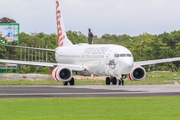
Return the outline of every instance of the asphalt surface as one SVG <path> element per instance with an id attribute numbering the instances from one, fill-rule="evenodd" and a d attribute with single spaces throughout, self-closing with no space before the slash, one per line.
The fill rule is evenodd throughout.
<path id="1" fill-rule="evenodd" d="M 168 96 L 180 96 L 180 85 L 137 85 L 117 86 L 98 86 L 93 85 L 95 86 L 0 86 L 0 98 L 40 98 L 59 97 L 149 97 Z"/>

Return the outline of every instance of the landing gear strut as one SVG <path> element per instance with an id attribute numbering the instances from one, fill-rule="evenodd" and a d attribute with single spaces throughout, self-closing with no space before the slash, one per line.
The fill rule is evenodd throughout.
<path id="1" fill-rule="evenodd" d="M 63 85 L 66 86 L 67 86 L 69 82 L 72 87 L 74 84 L 74 78 L 72 76 L 72 79 L 68 82 L 63 82 Z"/>

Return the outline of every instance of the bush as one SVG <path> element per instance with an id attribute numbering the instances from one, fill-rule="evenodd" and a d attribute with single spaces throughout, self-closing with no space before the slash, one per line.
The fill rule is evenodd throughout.
<path id="1" fill-rule="evenodd" d="M 22 66 L 22 68 L 21 73 L 24 74 L 32 72 L 30 71 L 30 67 L 28 66 L 29 67 Z"/>
<path id="2" fill-rule="evenodd" d="M 49 74 L 49 72 L 50 68 L 48 67 L 43 67 L 41 70 L 41 74 Z"/>
<path id="3" fill-rule="evenodd" d="M 33 73 L 37 73 L 37 66 L 30 66 L 30 72 Z"/>
<path id="4" fill-rule="evenodd" d="M 11 69 L 7 72 L 9 73 L 13 73 L 13 70 Z"/>

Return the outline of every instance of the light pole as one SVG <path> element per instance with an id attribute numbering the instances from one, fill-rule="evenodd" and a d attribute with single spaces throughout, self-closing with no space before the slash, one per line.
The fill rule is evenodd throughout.
<path id="1" fill-rule="evenodd" d="M 132 39 L 129 39 L 131 42 L 132 44 Z"/>
<path id="2" fill-rule="evenodd" d="M 140 43 L 140 62 L 141 60 L 141 46 L 143 42 L 142 40 Z"/>

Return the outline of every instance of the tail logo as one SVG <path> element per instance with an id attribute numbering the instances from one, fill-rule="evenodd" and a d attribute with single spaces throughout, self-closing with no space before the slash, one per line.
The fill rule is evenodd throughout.
<path id="1" fill-rule="evenodd" d="M 58 40 L 59 46 L 63 46 L 63 40 L 65 39 L 65 35 L 63 35 L 62 30 L 61 23 L 60 18 L 61 20 L 61 12 L 59 8 L 59 1 L 56 1 L 56 14 L 57 20 L 58 34 Z"/>

